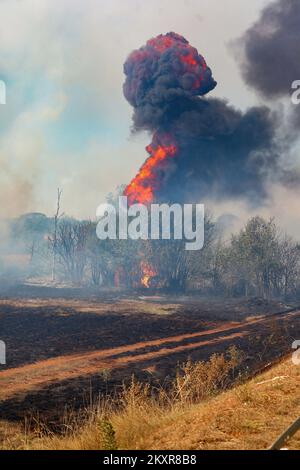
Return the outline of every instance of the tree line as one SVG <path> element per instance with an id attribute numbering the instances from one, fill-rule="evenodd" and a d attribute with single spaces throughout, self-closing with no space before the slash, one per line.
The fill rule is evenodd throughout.
<path id="1" fill-rule="evenodd" d="M 227 296 L 255 296 L 268 299 L 296 297 L 300 292 L 300 245 L 290 237 L 282 233 L 273 219 L 267 220 L 259 216 L 251 218 L 239 232 L 231 235 L 228 239 L 224 239 L 218 225 L 210 215 L 205 217 L 205 244 L 201 251 L 193 252 L 185 251 L 185 240 L 137 240 L 99 240 L 96 235 L 96 223 L 91 221 L 79 221 L 57 215 L 49 224 L 49 219 L 33 219 L 22 231 L 30 257 L 30 276 L 50 276 L 54 282 L 66 282 L 77 286 L 92 285 L 98 288 L 120 288 L 131 289 L 146 288 L 177 292 L 196 291 L 207 294 Z"/>

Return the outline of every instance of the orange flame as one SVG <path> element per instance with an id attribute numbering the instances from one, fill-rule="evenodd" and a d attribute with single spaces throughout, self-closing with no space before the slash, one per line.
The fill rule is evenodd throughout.
<path id="1" fill-rule="evenodd" d="M 151 145 L 147 146 L 146 149 L 150 156 L 141 168 L 138 174 L 127 187 L 124 192 L 124 195 L 128 197 L 129 204 L 138 203 L 145 204 L 149 204 L 154 201 L 155 190 L 159 189 L 159 182 L 157 178 L 156 171 L 157 167 L 167 159 L 174 156 L 177 152 L 177 148 L 173 143 L 168 145 L 157 145 L 155 148 Z"/>
<path id="2" fill-rule="evenodd" d="M 178 45 L 178 38 L 183 39 L 178 35 L 171 36 L 165 35 L 166 36 L 162 35 L 159 36 L 151 39 L 147 41 L 147 45 L 151 46 L 157 51 L 161 53 L 170 48 Z M 184 46 L 186 47 L 187 42 Z"/>
<path id="3" fill-rule="evenodd" d="M 148 263 L 144 261 L 142 261 L 141 264 L 141 268 L 142 274 L 141 283 L 145 288 L 149 288 L 151 284 L 151 279 L 157 275 L 157 274 L 153 267 Z"/>
<path id="4" fill-rule="evenodd" d="M 161 35 L 148 41 L 146 45 L 153 47 L 160 55 L 170 48 L 174 48 L 180 61 L 187 66 L 187 70 L 195 75 L 195 82 L 193 88 L 200 88 L 207 68 L 206 60 L 201 56 L 199 56 L 197 49 L 193 48 L 185 39 L 178 35 L 168 36 Z M 150 53 L 146 50 L 134 52 L 135 59 L 140 60 L 144 57 L 147 57 Z"/>

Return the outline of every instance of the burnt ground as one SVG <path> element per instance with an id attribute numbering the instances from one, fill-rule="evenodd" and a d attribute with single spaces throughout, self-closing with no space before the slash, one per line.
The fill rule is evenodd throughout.
<path id="1" fill-rule="evenodd" d="M 262 367 L 291 350 L 292 341 L 300 337 L 300 312 L 295 305 L 285 305 L 279 302 L 270 303 L 257 299 L 247 301 L 216 299 L 205 299 L 194 296 L 188 297 L 152 296 L 139 293 L 129 295 L 119 292 L 108 292 L 101 294 L 94 291 L 82 291 L 78 289 L 62 289 L 21 286 L 17 289 L 9 290 L 0 299 L 0 339 L 5 341 L 7 346 L 7 366 L 0 366 L 0 418 L 16 420 L 29 413 L 37 413 L 49 422 L 59 420 L 66 406 L 72 408 L 87 404 L 92 396 L 109 392 L 119 386 L 134 374 L 141 380 L 164 383 L 174 375 L 177 366 L 190 358 L 194 360 L 206 360 L 214 353 L 225 352 L 230 346 L 235 345 L 246 353 L 242 371 L 252 371 Z"/>

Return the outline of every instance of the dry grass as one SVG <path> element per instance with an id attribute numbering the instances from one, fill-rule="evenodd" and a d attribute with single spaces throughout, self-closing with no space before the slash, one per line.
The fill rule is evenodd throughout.
<path id="1" fill-rule="evenodd" d="M 0 448 L 57 450 L 62 449 L 105 449 L 109 450 L 122 449 L 266 449 L 279 434 L 300 415 L 300 367 L 296 367 L 289 359 L 258 377 L 226 391 L 241 357 L 237 350 L 233 349 L 225 355 L 214 355 L 207 364 L 202 362 L 194 364 L 188 362 L 179 370 L 176 378 L 169 388 L 168 393 L 161 388 L 156 390 L 132 380 L 130 387 L 125 386 L 117 401 L 106 400 L 84 411 L 79 415 L 68 415 L 63 424 L 63 435 L 52 434 L 38 422 L 33 433 L 0 424 Z M 300 436 L 289 443 L 290 448 L 300 449 Z"/>

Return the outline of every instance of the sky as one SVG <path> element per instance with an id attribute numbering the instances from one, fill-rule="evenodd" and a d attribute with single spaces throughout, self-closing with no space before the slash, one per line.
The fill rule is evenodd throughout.
<path id="1" fill-rule="evenodd" d="M 51 215 L 55 212 L 57 187 L 63 189 L 62 204 L 64 213 L 76 217 L 94 218 L 98 205 L 104 201 L 107 194 L 119 185 L 128 183 L 135 175 L 146 157 L 145 147 L 151 139 L 146 133 L 131 135 L 131 121 L 132 109 L 123 96 L 123 64 L 130 52 L 144 44 L 148 39 L 162 33 L 174 31 L 186 37 L 206 59 L 219 85 L 210 95 L 224 98 L 237 107 L 243 109 L 262 101 L 244 84 L 232 44 L 258 17 L 268 0 L 253 0 L 249 2 L 237 0 L 158 0 L 82 0 L 0 0 L 0 79 L 5 81 L 7 89 L 7 104 L 0 106 L 0 217 L 13 217 L 26 212 L 41 212 Z M 275 215 L 282 213 L 280 203 L 275 201 L 272 209 Z M 217 210 L 231 212 L 233 208 L 225 204 Z M 287 202 L 291 196 L 285 193 L 281 195 Z M 236 207 L 241 215 L 246 208 Z M 285 224 L 291 226 L 292 215 Z M 267 215 L 269 209 L 263 208 Z"/>

